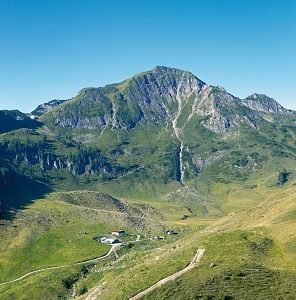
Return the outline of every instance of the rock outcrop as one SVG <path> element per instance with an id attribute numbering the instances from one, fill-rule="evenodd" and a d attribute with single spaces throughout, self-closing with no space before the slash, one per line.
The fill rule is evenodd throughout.
<path id="1" fill-rule="evenodd" d="M 59 100 L 55 99 L 48 102 L 44 103 L 40 105 L 35 109 L 31 112 L 31 115 L 39 117 L 46 113 L 50 111 L 54 108 L 58 106 L 68 100 Z"/>

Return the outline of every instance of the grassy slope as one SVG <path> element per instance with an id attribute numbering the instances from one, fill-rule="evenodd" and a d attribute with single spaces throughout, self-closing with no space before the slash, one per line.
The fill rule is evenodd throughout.
<path id="1" fill-rule="evenodd" d="M 223 232 L 215 233 L 202 240 L 202 244 L 207 250 L 199 268 L 185 275 L 175 283 L 171 283 L 148 296 L 151 300 L 153 298 L 162 299 L 174 295 L 174 299 L 189 299 L 199 297 L 203 299 L 225 299 L 226 295 L 230 299 L 295 299 L 295 288 L 296 270 L 295 266 L 296 240 L 295 230 L 296 222 L 295 214 L 296 208 L 295 188 L 290 188 L 270 198 L 251 211 L 240 213 L 231 217 L 218 227 Z M 212 269 L 209 266 L 211 262 L 215 262 L 218 266 Z"/>
<path id="2" fill-rule="evenodd" d="M 114 228 L 123 226 L 129 233 L 138 233 L 143 231 L 153 236 L 163 232 L 163 228 L 158 221 L 153 222 L 152 218 L 160 219 L 161 215 L 154 209 L 143 204 L 133 203 L 133 208 L 127 204 L 123 209 L 122 203 L 114 203 L 108 198 L 98 197 L 98 192 L 79 191 L 67 193 L 53 193 L 27 206 L 25 210 L 17 214 L 15 220 L 5 222 L 1 231 L 1 238 L 3 242 L 1 246 L 1 270 L 0 274 L 1 282 L 14 279 L 30 271 L 44 267 L 68 264 L 89 259 L 100 256 L 108 251 L 109 246 L 94 241 L 92 237 L 108 233 Z M 83 291 L 85 286 L 90 287 L 100 280 L 103 275 L 95 271 L 101 266 L 108 267 L 109 259 L 98 264 L 87 266 L 87 271 L 91 270 L 86 279 L 82 267 L 68 267 L 64 270 L 47 271 L 34 275 L 14 284 L 0 286 L 0 292 L 3 299 L 25 299 L 29 296 L 33 299 L 48 299 L 67 298 L 71 292 L 72 284 L 67 287 L 67 282 L 77 282 L 77 289 Z M 134 246 L 132 250 L 136 249 L 139 255 L 143 249 L 150 249 L 174 241 L 174 237 L 164 242 L 153 241 L 141 244 L 140 248 Z M 137 215 L 141 217 L 144 213 L 148 219 L 143 223 L 138 223 Z M 187 226 L 180 226 L 184 227 L 182 235 L 186 235 L 191 229 Z M 131 249 L 121 249 L 121 253 L 130 253 Z M 99 210 L 110 210 L 110 212 L 103 211 Z"/>
<path id="3" fill-rule="evenodd" d="M 123 258 L 131 263 L 129 267 L 114 271 L 105 272 L 101 282 L 107 282 L 100 297 L 104 299 L 126 299 L 138 291 L 144 289 L 158 280 L 173 273 L 187 265 L 199 245 L 205 247 L 206 251 L 199 268 L 188 273 L 174 283 L 170 283 L 150 294 L 146 299 L 163 299 L 167 298 L 182 299 L 192 299 L 198 297 L 202 299 L 225 299 L 226 296 L 232 299 L 294 299 L 296 268 L 292 262 L 295 261 L 295 231 L 295 189 L 292 185 L 277 191 L 277 195 L 272 198 L 268 197 L 264 202 L 254 209 L 242 211 L 223 218 L 204 230 L 178 240 L 174 243 L 149 251 L 142 251 L 140 256 L 135 251 Z M 218 266 L 210 269 L 211 262 L 215 262 Z M 115 263 L 121 265 L 121 260 Z"/>
<path id="4" fill-rule="evenodd" d="M 1 237 L 0 278 L 0 282 L 8 281 L 33 270 L 45 267 L 72 263 L 89 259 L 100 256 L 108 251 L 109 246 L 97 242 L 92 239 L 92 237 L 108 233 L 115 227 L 124 226 L 129 232 L 136 232 L 142 230 L 147 226 L 152 230 L 157 230 L 157 224 L 151 221 L 143 222 L 143 219 L 136 217 L 142 215 L 147 208 L 142 206 L 135 209 L 127 206 L 127 213 L 119 213 L 123 206 L 119 201 L 112 204 L 110 198 L 104 199 L 96 193 L 86 192 L 73 192 L 71 193 L 60 193 L 47 195 L 45 198 L 34 202 L 26 207 L 24 211 L 17 213 L 14 220 L 2 222 Z M 154 214 L 152 209 L 148 217 Z M 109 210 L 107 211 L 101 211 L 96 209 Z M 88 207 L 96 208 L 90 210 Z"/>
<path id="5" fill-rule="evenodd" d="M 96 242 L 91 237 L 106 232 L 111 227 L 104 224 L 94 213 L 91 220 L 88 212 L 83 211 L 53 200 L 39 200 L 27 207 L 25 211 L 18 214 L 15 220 L 4 225 L 6 230 L 1 230 L 1 240 L 6 242 L 1 243 L 1 253 L 0 264 L 1 268 L 0 279 L 1 282 L 13 279 L 33 270 L 45 267 L 71 263 L 99 256 L 107 252 L 110 247 Z"/>
<path id="6" fill-rule="evenodd" d="M 179 237 L 171 237 L 164 241 L 147 241 L 119 251 L 119 259 L 110 263 L 106 261 L 96 266 L 90 266 L 85 275 L 80 268 L 70 268 L 53 272 L 47 272 L 30 277 L 17 284 L 0 287 L 3 299 L 26 299 L 23 295 L 30 295 L 32 299 L 39 299 L 43 297 L 49 299 L 65 298 L 71 293 L 72 285 L 67 289 L 67 281 L 75 281 L 79 295 L 101 282 L 106 282 L 101 295 L 101 299 L 125 299 L 160 279 L 173 273 L 186 266 L 199 246 L 205 247 L 206 251 L 199 268 L 186 274 L 173 283 L 168 284 L 149 295 L 147 299 L 162 299 L 174 295 L 174 299 L 189 299 L 199 296 L 203 299 L 222 299 L 226 296 L 236 299 L 270 299 L 271 294 L 276 298 L 293 299 L 295 272 L 295 233 L 295 181 L 292 177 L 284 187 L 268 187 L 269 180 L 262 181 L 257 187 L 252 189 L 255 198 L 258 192 L 264 200 L 255 208 L 240 209 L 236 214 L 231 214 L 219 220 L 203 220 L 192 216 L 185 220 L 181 220 L 181 216 L 187 212 L 169 202 L 148 202 L 159 211 L 167 212 L 164 216 L 168 225 L 179 232 Z M 116 219 L 81 208 L 63 202 L 80 201 L 79 205 L 86 205 L 103 209 L 117 209 L 96 200 L 96 192 L 78 192 L 73 195 L 64 193 L 54 194 L 32 204 L 9 225 L 4 236 L 6 240 L 5 244 L 12 248 L 3 252 L 1 275 L 4 280 L 20 275 L 25 271 L 41 266 L 75 261 L 97 256 L 106 251 L 101 245 L 91 240 L 92 235 L 104 233 L 114 227 Z M 28 251 L 33 251 L 35 259 L 23 259 Z M 241 196 L 251 195 L 249 190 L 241 191 Z M 211 261 L 217 263 L 218 267 L 210 268 Z M 13 247 L 17 247 L 19 251 L 11 255 Z M 160 217 L 156 210 L 150 217 Z M 257 178 L 251 178 L 248 186 Z M 27 263 L 19 268 L 21 261 Z M 229 196 L 237 191 L 230 191 Z M 209 222 L 213 224 L 206 228 Z M 45 222 L 49 217 L 50 223 Z"/>

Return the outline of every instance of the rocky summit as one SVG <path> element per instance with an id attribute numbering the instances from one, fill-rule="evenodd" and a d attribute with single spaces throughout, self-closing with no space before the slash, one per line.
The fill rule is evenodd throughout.
<path id="1" fill-rule="evenodd" d="M 30 115 L 39 117 L 47 112 L 48 112 L 59 105 L 66 101 L 67 100 L 59 100 L 55 99 L 45 103 L 41 104 L 35 109 L 30 113 L 32 114 Z"/>

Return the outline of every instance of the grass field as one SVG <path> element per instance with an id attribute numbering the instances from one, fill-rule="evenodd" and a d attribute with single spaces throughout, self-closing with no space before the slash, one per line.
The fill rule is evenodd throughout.
<path id="1" fill-rule="evenodd" d="M 109 246 L 94 241 L 92 237 L 109 231 L 111 227 L 101 222 L 98 217 L 93 216 L 92 220 L 87 218 L 90 217 L 84 212 L 73 208 L 59 202 L 52 201 L 40 200 L 29 206 L 25 212 L 20 213 L 16 219 L 10 224 L 6 225 L 6 230 L 1 232 L 1 240 L 6 242 L 1 244 L 0 271 L 0 282 L 7 281 L 15 278 L 33 270 L 45 267 L 72 263 L 100 256 L 108 251 Z"/>

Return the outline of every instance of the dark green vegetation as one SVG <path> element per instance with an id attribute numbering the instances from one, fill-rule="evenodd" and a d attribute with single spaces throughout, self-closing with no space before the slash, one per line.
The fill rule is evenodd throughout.
<path id="1" fill-rule="evenodd" d="M 148 295 L 148 299 L 295 299 L 295 255 L 296 113 L 280 106 L 275 100 L 263 95 L 254 94 L 243 100 L 230 95 L 222 88 L 207 85 L 189 72 L 163 67 L 158 67 L 151 71 L 139 74 L 125 81 L 100 88 L 84 88 L 77 96 L 66 101 L 55 100 L 40 106 L 33 112 L 38 118 L 31 118 L 19 112 L 2 111 L 0 115 L 0 185 L 1 221 L 0 293 L 3 299 L 65 299 L 76 297 L 84 298 L 95 286 L 100 286 L 101 299 L 127 299 L 161 279 L 185 267 L 191 260 L 198 247 L 204 247 L 206 251 L 200 266 Z M 95 241 L 93 237 L 108 234 L 115 228 L 123 228 L 133 235 L 123 238 L 126 244 L 105 260 L 73 266 L 73 264 L 98 257 L 108 252 L 110 246 Z M 37 269 L 52 266 L 66 266 L 60 269 L 43 271 L 17 282 L 5 285 L 1 284 Z M 179 235 L 156 241 L 154 235 L 163 235 L 167 228 L 175 229 Z M 137 235 L 141 235 L 141 242 L 133 242 Z"/>

